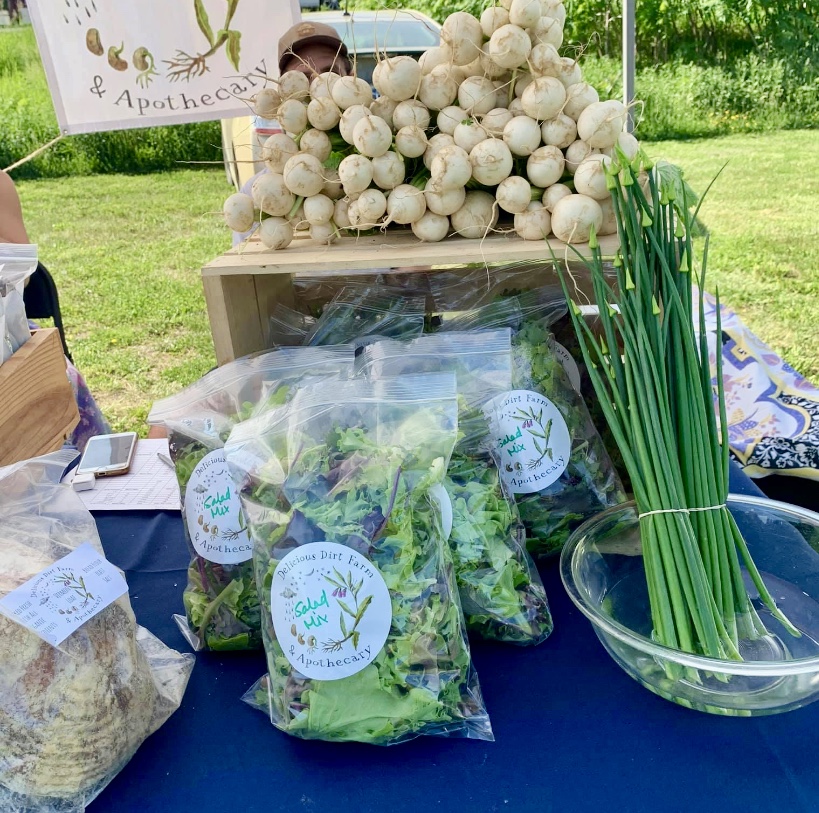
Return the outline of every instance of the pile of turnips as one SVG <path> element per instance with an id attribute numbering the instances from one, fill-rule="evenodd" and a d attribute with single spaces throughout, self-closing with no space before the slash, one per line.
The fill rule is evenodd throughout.
<path id="1" fill-rule="evenodd" d="M 232 194 L 224 204 L 225 221 L 234 231 L 245 232 L 258 223 L 258 236 L 267 248 L 278 249 L 288 247 L 296 230 L 306 229 L 317 243 L 328 244 L 345 231 L 353 233 L 399 224 L 410 227 L 420 241 L 436 242 L 454 233 L 472 239 L 512 228 L 524 240 L 539 240 L 553 235 L 566 243 L 588 242 L 592 227 L 599 236 L 616 232 L 607 175 L 627 161 L 640 163 L 642 154 L 636 138 L 626 131 L 627 109 L 619 100 L 601 101 L 594 87 L 583 81 L 577 60 L 560 54 L 566 11 L 560 0 L 502 0 L 476 18 L 467 12 L 453 12 L 442 25 L 441 44 L 424 52 L 417 61 L 408 55 L 381 59 L 372 77 L 378 98 L 363 78 L 324 73 L 309 81 L 301 72 L 287 72 L 253 98 L 255 113 L 265 118 L 276 118 L 285 132 L 273 135 L 264 144 L 263 158 L 268 171 L 254 181 L 250 195 Z"/>

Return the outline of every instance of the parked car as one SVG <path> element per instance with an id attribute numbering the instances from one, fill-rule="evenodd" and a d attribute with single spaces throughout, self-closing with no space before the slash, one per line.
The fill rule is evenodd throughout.
<path id="1" fill-rule="evenodd" d="M 440 25 L 420 12 L 400 10 L 346 12 L 336 11 L 316 12 L 303 17 L 332 26 L 340 35 L 355 63 L 357 75 L 370 82 L 378 56 L 410 55 L 417 58 L 422 52 L 440 43 Z M 261 168 L 261 148 L 268 135 L 280 131 L 275 121 L 263 120 L 253 116 L 222 120 L 222 141 L 228 178 L 238 189 Z"/>

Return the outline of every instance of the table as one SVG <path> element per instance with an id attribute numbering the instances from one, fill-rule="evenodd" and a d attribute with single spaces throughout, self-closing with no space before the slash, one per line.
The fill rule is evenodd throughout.
<path id="1" fill-rule="evenodd" d="M 526 813 L 624 811 L 693 811 L 737 813 L 760 810 L 813 813 L 819 806 L 819 773 L 815 751 L 819 726 L 819 703 L 787 714 L 758 718 L 722 718 L 691 711 L 656 697 L 627 676 L 606 653 L 583 616 L 571 604 L 560 583 L 556 561 L 541 567 L 555 621 L 555 632 L 535 650 L 486 644 L 473 645 L 474 658 L 497 741 L 490 743 L 425 737 L 389 748 L 296 740 L 272 727 L 264 715 L 241 702 L 240 696 L 266 669 L 262 653 L 201 653 L 181 708 L 140 748 L 133 760 L 89 808 L 89 813 L 256 813 L 339 811 L 406 813 L 451 811 Z M 126 572 L 136 618 L 171 646 L 188 651 L 170 616 L 180 610 L 187 558 L 179 513 L 96 513 L 102 540 L 109 558 Z M 731 491 L 760 494 L 754 485 L 733 467 Z"/>

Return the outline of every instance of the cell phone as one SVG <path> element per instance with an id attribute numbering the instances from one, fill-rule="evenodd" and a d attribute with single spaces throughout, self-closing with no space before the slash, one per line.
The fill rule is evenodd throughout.
<path id="1" fill-rule="evenodd" d="M 92 473 L 97 477 L 120 475 L 128 472 L 131 464 L 138 437 L 136 431 L 123 433 L 94 436 L 88 442 L 76 472 L 79 474 Z"/>

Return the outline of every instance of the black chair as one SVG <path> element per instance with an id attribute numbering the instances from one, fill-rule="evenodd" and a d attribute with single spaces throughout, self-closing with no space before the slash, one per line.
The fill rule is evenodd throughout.
<path id="1" fill-rule="evenodd" d="M 58 294 L 55 282 L 46 268 L 40 262 L 30 278 L 24 290 L 24 300 L 27 317 L 33 320 L 48 318 L 52 319 L 60 335 L 64 351 L 69 360 L 73 361 L 67 345 L 62 319 Z"/>

